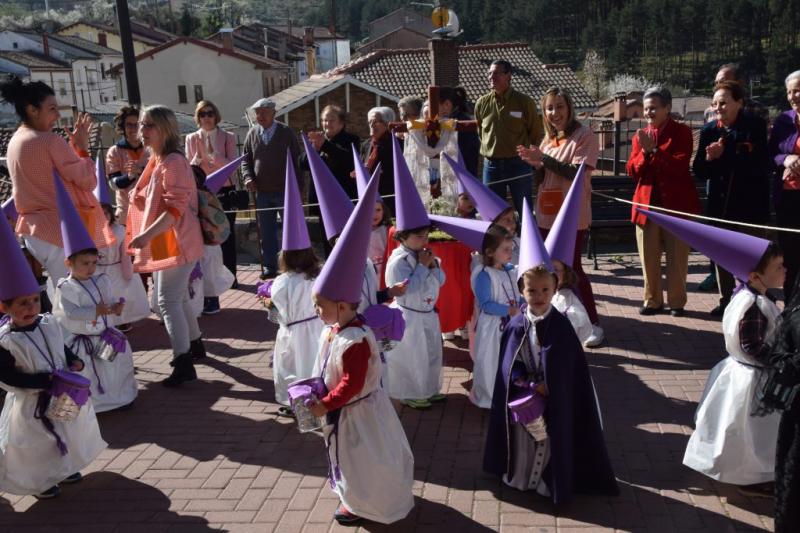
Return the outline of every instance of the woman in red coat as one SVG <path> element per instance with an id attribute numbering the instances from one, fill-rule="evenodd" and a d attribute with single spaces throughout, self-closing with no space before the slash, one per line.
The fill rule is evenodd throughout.
<path id="1" fill-rule="evenodd" d="M 646 128 L 637 130 L 633 139 L 631 155 L 627 164 L 627 172 L 637 183 L 633 201 L 643 205 L 654 206 L 695 214 L 700 212 L 699 198 L 690 173 L 690 161 L 693 145 L 691 129 L 670 119 L 672 94 L 664 87 L 653 87 L 646 91 L 643 98 L 644 116 L 648 124 Z M 644 281 L 644 304 L 640 311 L 641 315 L 651 315 L 663 311 L 663 295 L 661 285 L 661 255 L 666 252 L 667 301 L 672 316 L 683 316 L 687 299 L 686 286 L 689 246 L 637 212 L 635 206 L 632 210 L 632 222 L 636 224 L 637 244 L 642 265 Z"/>

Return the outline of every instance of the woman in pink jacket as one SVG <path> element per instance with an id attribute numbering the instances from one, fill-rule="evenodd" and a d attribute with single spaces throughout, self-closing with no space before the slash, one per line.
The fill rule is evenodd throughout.
<path id="1" fill-rule="evenodd" d="M 149 161 L 131 194 L 126 231 L 129 252 L 134 256 L 134 270 L 138 272 L 152 272 L 158 305 L 168 333 L 173 352 L 173 373 L 162 384 L 173 388 L 197 377 L 192 360 L 206 356 L 196 317 L 189 304 L 188 287 L 191 273 L 203 253 L 203 242 L 198 215 L 198 200 L 197 189 L 189 162 L 180 151 L 180 137 L 176 117 L 170 109 L 162 106 L 152 106 L 144 109 L 140 119 L 140 137 L 151 153 Z"/>

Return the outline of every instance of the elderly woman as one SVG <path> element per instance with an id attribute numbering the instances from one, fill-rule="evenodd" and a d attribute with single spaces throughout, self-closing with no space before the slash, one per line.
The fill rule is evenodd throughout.
<path id="1" fill-rule="evenodd" d="M 377 165 L 381 163 L 381 172 L 379 184 L 379 195 L 394 195 L 394 171 L 391 134 L 388 127 L 389 123 L 395 120 L 394 111 L 388 107 L 375 107 L 370 109 L 367 116 L 370 132 L 370 138 L 362 142 L 361 149 L 361 156 L 370 173 L 374 172 Z M 394 196 L 385 199 L 384 203 L 394 212 Z"/>
<path id="2" fill-rule="evenodd" d="M 139 109 L 132 106 L 125 106 L 118 111 L 114 118 L 116 132 L 123 137 L 114 146 L 110 147 L 106 155 L 106 172 L 112 187 L 116 192 L 116 217 L 123 225 L 127 218 L 127 213 L 129 202 L 129 193 L 133 185 L 140 175 L 146 164 L 148 155 L 138 136 Z"/>
<path id="3" fill-rule="evenodd" d="M 778 222 L 779 227 L 800 228 L 800 144 L 799 140 L 800 120 L 800 70 L 790 73 L 785 82 L 787 99 L 791 109 L 781 114 L 775 121 L 770 135 L 768 149 L 770 158 L 776 167 L 773 191 Z M 784 262 L 787 272 L 784 288 L 785 301 L 789 301 L 795 286 L 795 280 L 800 269 L 800 236 L 796 233 L 778 232 L 778 239 L 784 254 Z"/>
<path id="4" fill-rule="evenodd" d="M 644 94 L 643 106 L 647 127 L 637 131 L 633 139 L 631 154 L 627 164 L 627 171 L 637 184 L 633 200 L 640 204 L 662 207 L 695 214 L 700 212 L 699 198 L 690 173 L 690 161 L 693 145 L 691 129 L 670 119 L 672 97 L 668 89 L 657 86 L 649 88 Z M 661 286 L 661 256 L 666 253 L 667 302 L 672 316 L 684 316 L 684 309 L 687 299 L 686 286 L 689 246 L 642 215 L 633 207 L 631 220 L 636 226 L 637 245 L 641 261 L 644 279 L 644 303 L 639 312 L 643 315 L 653 315 L 663 310 L 663 294 Z"/>
<path id="5" fill-rule="evenodd" d="M 723 80 L 716 85 L 712 101 L 717 120 L 706 124 L 702 128 L 693 167 L 695 178 L 708 181 L 708 214 L 712 217 L 755 224 L 766 224 L 769 220 L 769 187 L 766 125 L 762 119 L 747 112 L 743 108 L 745 103 L 743 87 L 737 83 Z M 710 312 L 714 316 L 722 316 L 734 290 L 734 280 L 731 274 L 717 267 L 717 277 L 720 293 L 720 304 Z M 763 231 L 740 226 L 730 226 L 734 230 L 763 236 Z"/>
<path id="6" fill-rule="evenodd" d="M 600 345 L 605 335 L 600 325 L 590 281 L 582 269 L 581 258 L 591 217 L 591 173 L 596 165 L 599 148 L 598 140 L 591 130 L 577 122 L 572 97 L 566 90 L 555 87 L 548 90 L 542 98 L 545 134 L 539 147 L 518 147 L 517 151 L 521 159 L 537 168 L 536 177 L 538 192 L 536 203 L 536 216 L 538 225 L 544 239 L 547 235 L 582 162 L 586 165 L 588 174 L 585 183 L 579 216 L 572 268 L 577 276 L 579 295 L 593 325 L 592 335 L 583 342 L 588 347 Z"/>
<path id="7" fill-rule="evenodd" d="M 235 134 L 222 130 L 218 125 L 221 120 L 221 115 L 215 104 L 210 101 L 202 100 L 196 106 L 194 117 L 199 130 L 187 135 L 185 142 L 185 155 L 192 165 L 198 165 L 207 176 L 237 158 Z M 235 202 L 231 195 L 236 190 L 234 173 L 218 191 L 217 195 L 228 219 L 231 231 L 228 237 L 221 245 L 223 264 L 235 277 L 237 273 L 236 242 L 235 225 L 236 221 Z M 220 311 L 219 296 L 205 296 L 203 314 L 214 314 Z M 239 284 L 234 279 L 234 288 Z"/>
<path id="8" fill-rule="evenodd" d="M 173 112 L 164 106 L 150 106 L 141 111 L 140 134 L 144 144 L 153 155 L 131 194 L 127 228 L 128 248 L 134 250 L 134 271 L 153 273 L 155 291 L 159 309 L 163 318 L 173 351 L 172 374 L 161 383 L 165 386 L 174 387 L 197 377 L 192 359 L 206 357 L 196 316 L 189 302 L 188 288 L 191 272 L 203 254 L 203 241 L 198 216 L 198 195 L 193 173 L 188 160 L 180 151 L 180 137 L 177 120 Z"/>
<path id="9" fill-rule="evenodd" d="M 47 270 L 49 277 L 48 291 L 51 297 L 58 281 L 69 274 L 64 262 L 64 249 L 56 200 L 54 173 L 58 174 L 63 183 L 98 249 L 110 246 L 115 240 L 101 207 L 93 193 L 97 182 L 94 163 L 88 153 L 91 118 L 82 113 L 69 135 L 69 144 L 59 135 L 52 131 L 60 118 L 54 90 L 41 81 L 26 83 L 16 77 L 0 86 L 0 98 L 13 105 L 22 123 L 11 138 L 7 150 L 7 162 L 11 177 L 13 196 L 18 215 L 16 230 L 21 236 L 28 251 Z"/>

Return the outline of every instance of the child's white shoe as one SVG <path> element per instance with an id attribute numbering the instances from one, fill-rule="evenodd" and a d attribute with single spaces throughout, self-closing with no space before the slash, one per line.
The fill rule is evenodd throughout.
<path id="1" fill-rule="evenodd" d="M 453 332 L 448 332 L 446 333 L 442 333 L 442 339 L 446 341 L 455 339 L 455 336 Z"/>
<path id="2" fill-rule="evenodd" d="M 603 342 L 604 338 L 604 332 L 603 328 L 597 325 L 592 325 L 592 334 L 586 340 L 583 345 L 588 348 L 599 346 Z"/>

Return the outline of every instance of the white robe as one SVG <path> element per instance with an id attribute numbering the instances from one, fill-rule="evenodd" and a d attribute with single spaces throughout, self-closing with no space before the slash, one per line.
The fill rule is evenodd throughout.
<path id="1" fill-rule="evenodd" d="M 501 324 L 504 317 L 483 312 L 478 308 L 474 339 L 475 353 L 473 371 L 473 384 L 469 396 L 472 403 L 481 408 L 491 408 L 492 398 L 500 356 Z M 486 272 L 490 276 L 492 292 L 492 301 L 506 305 L 512 300 L 516 304 L 520 299 L 520 294 L 516 283 L 517 277 L 516 267 L 508 271 L 480 265 L 471 272 L 471 285 L 474 291 L 474 285 L 478 275 L 482 272 Z"/>
<path id="2" fill-rule="evenodd" d="M 744 314 L 754 302 L 769 321 L 768 336 L 775 330 L 775 320 L 781 312 L 774 303 L 764 296 L 755 294 L 745 287 L 733 297 L 726 309 L 723 319 L 723 332 L 729 356 L 717 364 L 711 371 L 695 415 L 695 429 L 690 438 L 683 460 L 685 465 L 716 480 L 731 484 L 744 485 L 773 481 L 778 428 L 781 413 L 774 413 L 764 417 L 752 416 L 758 379 L 760 371 L 748 365 L 761 366 L 741 349 L 739 338 L 739 325 Z"/>
<path id="3" fill-rule="evenodd" d="M 130 343 L 126 342 L 126 350 L 110 362 L 94 357 L 93 353 L 100 339 L 99 335 L 107 328 L 107 322 L 101 317 L 95 319 L 95 309 L 98 303 L 113 303 L 112 289 L 108 275 L 103 274 L 93 276 L 91 280 L 80 282 L 70 277 L 64 278 L 59 282 L 52 310 L 65 332 L 65 343 L 85 364 L 81 374 L 91 381 L 91 392 L 95 411 L 99 413 L 118 408 L 130 404 L 138 395 L 138 388 L 134 373 L 134 367 Z M 80 335 L 86 336 L 92 347 L 76 337 Z"/>
<path id="4" fill-rule="evenodd" d="M 378 305 L 377 293 L 379 289 L 378 280 L 378 276 L 375 270 L 375 266 L 372 260 L 368 258 L 366 262 L 365 274 L 362 283 L 361 299 L 357 311 L 359 314 L 364 312 L 365 309 L 373 305 Z M 384 389 L 388 389 L 388 367 L 385 354 L 381 354 L 382 368 L 382 379 L 381 383 Z"/>
<path id="5" fill-rule="evenodd" d="M 439 393 L 443 382 L 442 365 L 442 341 L 439 319 L 434 309 L 439 293 L 440 287 L 445 283 L 445 275 L 441 268 L 430 269 L 418 264 L 415 254 L 403 245 L 393 250 L 388 260 L 386 271 L 386 285 L 390 286 L 407 279 L 409 280 L 405 295 L 397 297 L 391 307 L 401 308 L 406 325 L 403 339 L 393 350 L 385 354 L 388 366 L 388 390 L 390 397 L 397 399 L 425 399 Z"/>
<path id="6" fill-rule="evenodd" d="M 109 248 L 105 248 L 100 251 L 100 257 L 95 274 L 106 274 L 109 278 L 112 289 L 113 302 L 119 301 L 120 298 L 125 298 L 125 308 L 120 316 L 112 315 L 108 316 L 109 325 L 129 324 L 148 317 L 150 312 L 146 291 L 139 274 L 134 273 L 130 280 L 124 280 L 121 261 L 131 262 L 131 257 L 122 253 L 120 246 L 125 240 L 125 227 L 115 223 L 112 228 L 118 243 Z"/>
<path id="7" fill-rule="evenodd" d="M 276 402 L 289 406 L 289 400 L 287 390 L 288 384 L 294 381 L 311 377 L 318 350 L 318 339 L 325 324 L 317 317 L 312 298 L 312 290 L 314 279 L 307 279 L 303 273 L 288 272 L 278 276 L 271 287 L 272 301 L 280 313 L 280 324 L 274 344 L 273 370 Z"/>
<path id="8" fill-rule="evenodd" d="M 101 437 L 91 398 L 81 409 L 77 419 L 68 422 L 53 421 L 54 430 L 67 446 L 67 455 L 61 456 L 55 438 L 34 415 L 40 390 L 16 388 L 0 383 L 0 387 L 8 391 L 0 418 L 0 490 L 19 495 L 39 494 L 89 465 L 107 446 Z M 19 370 L 30 373 L 50 372 L 54 369 L 39 350 L 53 357 L 57 369 L 66 368 L 63 333 L 53 315 L 43 315 L 35 331 L 25 333 L 11 330 L 10 322 L 0 326 L 0 346 L 11 352 Z"/>
<path id="9" fill-rule="evenodd" d="M 345 328 L 333 336 L 328 347 L 329 328 L 324 329 L 319 338 L 320 348 L 314 375 L 323 375 L 328 390 L 332 390 L 340 383 L 343 373 L 343 359 L 348 348 L 365 340 L 369 343 L 371 354 L 364 386 L 360 392 L 341 409 L 338 424 L 338 435 L 332 436 L 334 425 L 325 425 L 324 432 L 326 443 L 330 443 L 327 453 L 332 464 L 339 467 L 340 478 L 335 481 L 334 491 L 348 511 L 372 521 L 387 524 L 403 519 L 414 506 L 413 487 L 414 458 L 402 426 L 385 390 L 380 385 L 381 363 L 375 338 L 370 329 L 366 326 Z M 324 360 L 329 355 L 327 365 Z"/>
<path id="10" fill-rule="evenodd" d="M 567 317 L 573 327 L 578 338 L 582 344 L 591 336 L 593 331 L 591 322 L 585 308 L 580 300 L 570 288 L 563 288 L 556 291 L 551 301 L 551 303 L 559 312 Z"/>
<path id="11" fill-rule="evenodd" d="M 201 262 L 201 266 L 203 274 L 203 293 L 204 297 L 218 297 L 231 288 L 236 277 L 224 266 L 222 250 L 220 245 L 204 245 L 204 252 Z"/>

